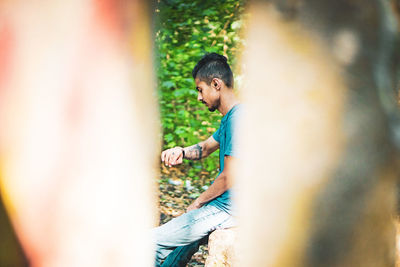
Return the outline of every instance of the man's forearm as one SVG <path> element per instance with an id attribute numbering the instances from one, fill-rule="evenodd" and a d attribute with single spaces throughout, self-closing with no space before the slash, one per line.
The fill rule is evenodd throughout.
<path id="1" fill-rule="evenodd" d="M 233 182 L 232 178 L 234 174 L 233 171 L 234 161 L 234 157 L 228 156 L 224 157 L 225 166 L 224 170 L 220 174 L 215 180 L 213 184 L 204 192 L 187 208 L 187 212 L 191 212 L 189 211 L 200 208 L 206 203 L 216 198 L 221 195 L 232 186 Z"/>
<path id="2" fill-rule="evenodd" d="M 204 157 L 205 156 L 203 152 L 204 151 L 203 142 L 199 142 L 201 143 L 195 144 L 195 145 L 183 148 L 184 152 L 184 158 L 187 159 L 194 160 L 198 160 Z"/>
<path id="3" fill-rule="evenodd" d="M 215 198 L 221 195 L 227 190 L 231 187 L 231 183 L 227 176 L 223 171 L 215 180 L 213 184 L 204 192 L 199 196 L 196 200 L 201 206 L 206 203 Z"/>

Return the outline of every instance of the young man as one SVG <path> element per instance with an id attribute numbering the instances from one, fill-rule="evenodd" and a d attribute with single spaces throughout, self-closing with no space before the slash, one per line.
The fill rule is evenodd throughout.
<path id="1" fill-rule="evenodd" d="M 165 165 L 170 166 L 181 164 L 183 159 L 198 160 L 208 156 L 219 148 L 220 166 L 220 173 L 208 189 L 199 196 L 187 209 L 186 213 L 155 229 L 156 249 L 156 266 L 160 266 L 160 262 L 167 257 L 162 266 L 186 266 L 186 263 L 197 250 L 200 243 L 204 241 L 210 233 L 216 229 L 227 228 L 234 226 L 235 222 L 232 216 L 232 207 L 229 188 L 232 184 L 232 170 L 236 148 L 234 130 L 240 107 L 233 91 L 233 75 L 225 56 L 214 53 L 204 55 L 192 71 L 198 93 L 198 100 L 205 104 L 211 112 L 218 110 L 223 116 L 219 129 L 206 140 L 188 147 L 175 147 L 162 152 L 161 159 Z"/>

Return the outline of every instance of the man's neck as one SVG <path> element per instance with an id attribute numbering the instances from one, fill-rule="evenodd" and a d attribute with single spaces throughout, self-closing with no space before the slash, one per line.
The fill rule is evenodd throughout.
<path id="1" fill-rule="evenodd" d="M 227 89 L 230 90 L 223 94 L 223 97 L 220 98 L 220 105 L 218 109 L 220 113 L 224 116 L 237 104 L 239 103 L 232 89 Z"/>

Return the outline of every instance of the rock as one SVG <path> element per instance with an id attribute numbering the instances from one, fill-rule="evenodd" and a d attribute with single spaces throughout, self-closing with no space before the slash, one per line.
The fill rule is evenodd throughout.
<path id="1" fill-rule="evenodd" d="M 191 181 L 190 180 L 186 180 L 185 183 L 186 190 L 189 191 L 193 190 L 195 188 L 191 185 Z"/>
<path id="2" fill-rule="evenodd" d="M 182 184 L 182 180 L 178 179 L 170 179 L 169 178 L 168 183 L 173 185 L 178 186 Z"/>
<path id="3" fill-rule="evenodd" d="M 197 199 L 195 198 L 199 197 L 200 193 L 196 192 L 191 194 L 190 193 L 189 198 L 193 199 Z"/>
<path id="4" fill-rule="evenodd" d="M 237 260 L 237 251 L 236 238 L 237 234 L 235 228 L 228 229 L 216 230 L 210 234 L 208 244 L 209 255 L 205 263 L 205 267 L 214 267 L 229 266 L 233 266 Z"/>

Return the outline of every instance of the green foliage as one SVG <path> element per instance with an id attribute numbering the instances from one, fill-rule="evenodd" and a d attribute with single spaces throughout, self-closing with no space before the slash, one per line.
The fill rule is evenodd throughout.
<path id="1" fill-rule="evenodd" d="M 163 134 L 163 149 L 173 147 L 177 145 L 186 146 L 194 144 L 212 135 L 219 126 L 221 115 L 217 112 L 211 113 L 204 105 L 197 101 L 197 93 L 194 82 L 191 76 L 191 72 L 198 60 L 207 52 L 215 52 L 226 55 L 233 70 L 236 63 L 236 58 L 242 41 L 238 34 L 242 24 L 241 15 L 244 8 L 244 1 L 229 0 L 221 1 L 189 0 L 159 0 L 156 12 L 156 23 L 155 27 L 156 37 L 156 60 L 160 109 Z M 201 162 L 185 162 L 192 165 L 187 175 L 195 179 L 201 170 L 206 170 L 215 175 L 218 165 L 218 153 L 215 153 Z"/>

